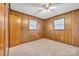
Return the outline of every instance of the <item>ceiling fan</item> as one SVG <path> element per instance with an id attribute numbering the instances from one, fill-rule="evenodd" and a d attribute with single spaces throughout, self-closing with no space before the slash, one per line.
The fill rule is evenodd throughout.
<path id="1" fill-rule="evenodd" d="M 39 11 L 42 15 L 42 13 L 46 13 L 45 14 L 50 12 L 52 10 L 56 8 L 54 5 L 53 7 L 51 3 L 45 3 L 40 9 L 39 7 Z"/>

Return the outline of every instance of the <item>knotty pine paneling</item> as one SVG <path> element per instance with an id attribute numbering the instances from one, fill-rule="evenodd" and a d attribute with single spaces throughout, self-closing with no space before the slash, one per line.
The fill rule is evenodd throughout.
<path id="1" fill-rule="evenodd" d="M 10 46 L 15 46 L 21 44 L 21 39 L 22 41 L 21 36 L 21 17 L 13 15 L 10 15 Z"/>
<path id="2" fill-rule="evenodd" d="M 43 30 L 44 31 L 43 29 L 44 27 L 43 23 L 44 24 L 45 23 L 44 20 L 42 20 L 33 16 L 32 16 L 25 14 L 12 10 L 10 10 L 10 47 L 12 47 L 23 43 L 35 40 L 37 40 L 44 37 L 43 33 L 44 34 Z M 29 30 L 29 20 L 33 20 L 37 21 L 39 29 L 35 30 Z M 15 21 L 20 20 L 21 20 L 19 24 Z M 18 33 L 18 34 L 17 35 L 17 33 Z M 14 43 L 15 42 L 17 43 Z"/>
<path id="3" fill-rule="evenodd" d="M 78 37 L 79 33 L 79 30 L 78 32 L 79 28 L 79 9 L 77 10 L 66 13 L 53 17 L 46 20 L 46 27 L 45 31 L 46 33 L 45 37 L 51 39 L 51 40 L 55 40 L 61 42 L 72 45 L 79 46 L 79 35 Z M 57 18 L 58 20 L 60 18 L 65 18 L 65 29 L 63 30 L 55 30 L 54 27 L 54 22 Z"/>
<path id="4" fill-rule="evenodd" d="M 79 9 L 72 12 L 72 33 L 73 35 L 72 36 L 74 40 L 74 44 L 75 46 L 79 46 Z"/>

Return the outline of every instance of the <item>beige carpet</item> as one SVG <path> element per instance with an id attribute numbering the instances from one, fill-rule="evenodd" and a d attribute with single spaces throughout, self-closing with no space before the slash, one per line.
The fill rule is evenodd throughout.
<path id="1" fill-rule="evenodd" d="M 78 50 L 79 52 L 79 48 L 77 47 L 73 47 L 75 46 L 68 45 L 58 42 L 51 40 L 45 39 L 41 39 L 39 40 L 33 41 L 28 43 L 22 44 L 15 47 L 10 48 L 9 51 L 9 55 L 12 56 L 74 56 L 72 55 L 77 56 L 79 55 L 79 54 Z"/>

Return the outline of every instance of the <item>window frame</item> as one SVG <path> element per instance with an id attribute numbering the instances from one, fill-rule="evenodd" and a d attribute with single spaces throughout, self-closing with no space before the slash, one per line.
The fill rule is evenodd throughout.
<path id="1" fill-rule="evenodd" d="M 38 21 L 31 19 L 29 19 L 28 24 L 29 31 L 30 30 L 38 30 Z M 36 29 L 30 29 L 30 20 L 35 21 L 36 21 Z"/>
<path id="2" fill-rule="evenodd" d="M 65 20 L 67 18 L 63 17 L 62 18 L 58 18 L 54 20 L 53 24 L 54 30 L 58 30 L 61 31 L 65 30 L 66 27 Z M 55 21 L 57 20 L 61 20 L 59 19 L 64 19 L 64 29 L 55 29 Z"/>

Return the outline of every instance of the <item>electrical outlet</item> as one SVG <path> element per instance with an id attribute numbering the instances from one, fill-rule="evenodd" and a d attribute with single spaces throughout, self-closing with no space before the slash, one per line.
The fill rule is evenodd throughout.
<path id="1" fill-rule="evenodd" d="M 3 47 L 3 44 L 0 44 L 0 47 Z"/>
<path id="2" fill-rule="evenodd" d="M 63 37 L 60 38 L 63 39 Z"/>

